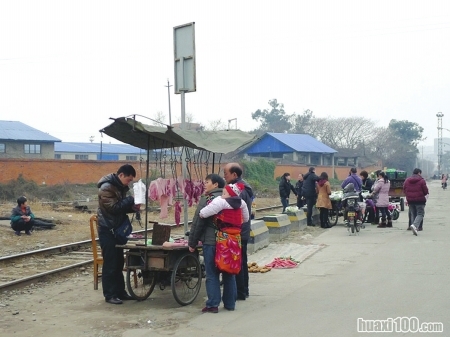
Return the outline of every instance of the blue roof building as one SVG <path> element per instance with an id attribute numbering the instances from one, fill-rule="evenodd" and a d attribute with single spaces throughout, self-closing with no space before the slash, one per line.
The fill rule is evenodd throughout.
<path id="1" fill-rule="evenodd" d="M 266 133 L 257 141 L 242 151 L 249 157 L 262 157 L 286 159 L 301 164 L 324 165 L 333 165 L 334 159 L 334 155 L 337 151 L 322 143 L 311 136 L 306 134 L 269 133 Z"/>
<path id="2" fill-rule="evenodd" d="M 0 121 L 0 158 L 14 158 L 37 159 L 54 159 L 54 144 L 61 141 L 61 140 L 18 121 Z"/>
<path id="3" fill-rule="evenodd" d="M 92 143 L 74 142 L 62 142 L 60 143 L 55 143 L 55 159 L 97 160 L 121 160 L 136 161 L 142 158 L 146 159 L 146 150 L 141 149 L 127 144 Z"/>

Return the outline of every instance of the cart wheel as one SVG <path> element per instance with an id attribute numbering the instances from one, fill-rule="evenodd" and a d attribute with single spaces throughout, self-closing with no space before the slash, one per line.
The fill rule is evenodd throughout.
<path id="1" fill-rule="evenodd" d="M 405 210 L 405 207 L 404 198 L 400 198 L 400 210 L 403 211 Z"/>
<path id="2" fill-rule="evenodd" d="M 181 305 L 187 305 L 192 303 L 196 298 L 200 290 L 202 278 L 202 272 L 199 260 L 197 256 L 193 254 L 185 254 L 176 261 L 172 274 L 171 282 L 173 295 L 176 301 Z"/>
<path id="3" fill-rule="evenodd" d="M 400 215 L 398 210 L 394 209 L 392 213 L 392 219 L 394 220 L 398 220 L 399 216 Z"/>
<path id="4" fill-rule="evenodd" d="M 128 291 L 131 296 L 135 299 L 141 301 L 147 299 L 150 295 L 154 289 L 156 282 L 156 272 L 151 271 L 147 271 L 139 269 L 127 269 L 127 273 L 126 282 Z"/>
<path id="5" fill-rule="evenodd" d="M 337 224 L 338 220 L 338 212 L 337 205 L 334 203 L 332 203 L 332 209 L 329 209 L 328 212 L 328 219 L 331 226 L 335 226 Z"/>

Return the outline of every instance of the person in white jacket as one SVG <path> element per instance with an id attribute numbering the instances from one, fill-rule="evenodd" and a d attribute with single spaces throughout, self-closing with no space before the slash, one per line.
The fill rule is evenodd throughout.
<path id="1" fill-rule="evenodd" d="M 222 300 L 225 309 L 231 311 L 235 310 L 235 306 L 237 295 L 236 274 L 238 274 L 241 268 L 241 238 L 240 234 L 243 223 L 249 221 L 249 214 L 247 204 L 238 196 L 246 187 L 241 183 L 225 185 L 221 196 L 215 198 L 206 206 L 200 210 L 199 216 L 203 218 L 214 216 L 213 221 L 217 228 L 217 237 L 215 255 L 214 257 L 216 278 L 218 281 L 219 273 L 222 273 L 223 287 L 223 295 L 220 297 L 220 286 L 219 282 L 214 282 L 214 287 L 210 284 L 211 291 L 213 296 Z M 218 313 L 218 307 L 205 307 L 202 312 Z"/>
<path id="2" fill-rule="evenodd" d="M 238 196 L 244 188 L 244 184 L 237 183 L 235 184 L 229 184 L 225 186 L 221 197 L 214 198 L 211 203 L 204 207 L 199 213 L 200 217 L 205 218 L 209 217 L 213 215 L 217 215 L 217 219 L 216 224 L 218 225 L 219 229 L 225 227 L 241 227 L 243 222 L 247 222 L 249 219 L 248 209 L 246 203 Z"/>

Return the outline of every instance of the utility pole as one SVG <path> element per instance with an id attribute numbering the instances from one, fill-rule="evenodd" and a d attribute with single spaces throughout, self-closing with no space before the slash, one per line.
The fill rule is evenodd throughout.
<path id="1" fill-rule="evenodd" d="M 442 143 L 442 117 L 445 115 L 441 112 L 439 112 L 435 115 L 438 117 L 438 176 L 442 175 L 441 174 L 442 157 L 443 153 L 442 148 L 443 144 Z"/>
<path id="2" fill-rule="evenodd" d="M 168 96 L 169 112 L 169 124 L 171 127 L 171 109 L 170 92 L 170 87 L 174 86 L 169 84 L 169 79 L 167 79 L 167 85 L 164 87 L 167 87 L 168 91 Z"/>

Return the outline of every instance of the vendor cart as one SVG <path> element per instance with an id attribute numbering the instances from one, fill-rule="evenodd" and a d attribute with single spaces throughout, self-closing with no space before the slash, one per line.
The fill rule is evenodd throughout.
<path id="1" fill-rule="evenodd" d="M 184 306 L 192 303 L 196 298 L 200 290 L 202 278 L 202 271 L 200 263 L 198 249 L 194 253 L 190 253 L 187 246 L 177 246 L 167 247 L 160 245 L 147 245 L 127 244 L 116 246 L 126 250 L 126 283 L 129 294 L 136 300 L 144 300 L 148 298 L 158 283 L 161 290 L 165 289 L 165 287 L 170 286 L 175 299 L 179 304 Z"/>
<path id="2" fill-rule="evenodd" d="M 407 176 L 406 172 L 402 171 L 387 171 L 386 173 L 390 181 L 389 198 L 391 202 L 395 202 L 400 204 L 400 210 L 404 212 L 405 206 L 405 195 L 403 190 L 403 186 Z"/>

